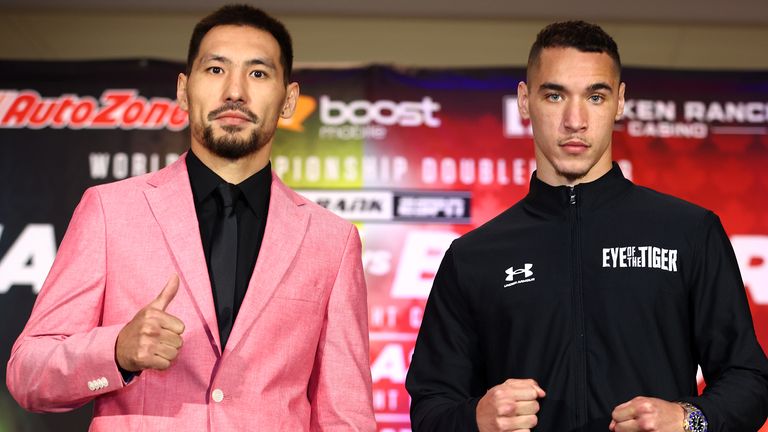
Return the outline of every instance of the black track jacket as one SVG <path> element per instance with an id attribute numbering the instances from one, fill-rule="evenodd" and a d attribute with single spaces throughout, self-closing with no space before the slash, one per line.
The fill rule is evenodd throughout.
<path id="1" fill-rule="evenodd" d="M 747 300 L 733 250 L 717 216 L 708 210 L 629 182 L 615 163 L 611 171 L 596 181 L 571 187 L 551 187 L 533 176 L 528 196 L 489 222 L 454 241 L 444 257 L 428 300 L 405 386 L 412 397 L 411 414 L 413 431 L 477 431 L 475 406 L 488 389 L 510 378 L 534 378 L 548 394 L 540 402 L 537 431 L 607 431 L 614 407 L 639 395 L 674 401 L 688 401 L 698 406 L 708 418 L 710 431 L 756 431 L 768 416 L 768 361 L 756 338 Z M 708 387 L 697 397 L 696 368 L 700 363 Z"/>

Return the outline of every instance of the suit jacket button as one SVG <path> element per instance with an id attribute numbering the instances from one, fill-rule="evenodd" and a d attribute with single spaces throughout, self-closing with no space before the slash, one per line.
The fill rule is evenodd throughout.
<path id="1" fill-rule="evenodd" d="M 212 393 L 212 398 L 216 403 L 221 402 L 224 398 L 224 394 L 222 390 L 220 389 L 214 389 Z"/>

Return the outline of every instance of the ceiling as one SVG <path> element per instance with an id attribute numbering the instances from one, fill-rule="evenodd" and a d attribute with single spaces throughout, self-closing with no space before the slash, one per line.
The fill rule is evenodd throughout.
<path id="1" fill-rule="evenodd" d="M 637 0 L 633 1 L 567 0 L 534 1 L 494 0 L 448 1 L 440 0 L 262 0 L 249 2 L 276 15 L 328 15 L 415 18 L 447 18 L 547 20 L 580 19 L 599 21 L 740 25 L 768 25 L 768 0 Z M 144 11 L 187 13 L 205 13 L 226 2 L 204 0 L 0 0 L 1 8 L 101 11 Z"/>

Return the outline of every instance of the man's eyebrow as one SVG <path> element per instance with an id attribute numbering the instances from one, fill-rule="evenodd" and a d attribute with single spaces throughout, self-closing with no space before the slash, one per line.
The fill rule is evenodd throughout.
<path id="1" fill-rule="evenodd" d="M 554 83 L 548 82 L 543 82 L 539 87 L 539 91 L 546 90 L 561 92 L 565 91 L 565 87 L 562 85 Z"/>
<path id="2" fill-rule="evenodd" d="M 226 57 L 221 55 L 212 54 L 204 56 L 201 60 L 201 63 L 206 62 L 213 61 L 220 62 L 226 64 L 232 64 L 231 60 Z"/>
<path id="3" fill-rule="evenodd" d="M 250 59 L 245 62 L 247 66 L 261 65 L 269 68 L 274 70 L 276 67 L 272 61 L 268 59 L 258 58 Z M 223 63 L 228 65 L 234 63 L 230 59 L 224 56 L 215 54 L 210 54 L 212 55 L 207 55 L 202 58 L 201 62 L 207 62 L 211 61 Z"/>
<path id="4" fill-rule="evenodd" d="M 261 65 L 269 68 L 274 70 L 277 68 L 271 60 L 267 59 L 255 58 L 257 59 L 252 59 L 247 61 L 246 64 L 249 66 Z"/>
<path id="5" fill-rule="evenodd" d="M 592 92 L 600 90 L 606 90 L 612 93 L 613 89 L 608 83 L 603 82 L 599 82 L 589 86 L 587 89 L 590 92 Z"/>
<path id="6" fill-rule="evenodd" d="M 546 90 L 561 92 L 565 92 L 565 88 L 563 85 L 550 82 L 544 82 L 539 87 L 539 91 Z M 612 86 L 607 83 L 603 82 L 599 82 L 591 85 L 587 87 L 587 92 L 593 92 L 601 90 L 606 90 L 612 93 L 613 89 Z"/>

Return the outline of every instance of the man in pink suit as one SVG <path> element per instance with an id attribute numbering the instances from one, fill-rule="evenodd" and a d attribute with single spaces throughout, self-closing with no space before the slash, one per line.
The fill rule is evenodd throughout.
<path id="1" fill-rule="evenodd" d="M 280 22 L 249 6 L 225 6 L 202 20 L 194 29 L 190 44 L 186 74 L 179 74 L 177 89 L 179 103 L 190 115 L 191 149 L 175 163 L 158 172 L 88 189 L 74 214 L 55 261 L 26 326 L 13 347 L 7 374 L 7 387 L 20 404 L 31 411 L 61 412 L 96 400 L 91 431 L 257 431 L 373 431 L 376 427 L 372 409 L 365 290 L 357 229 L 290 190 L 271 173 L 269 157 L 278 119 L 293 115 L 300 89 L 290 79 L 292 52 L 290 37 Z"/>

